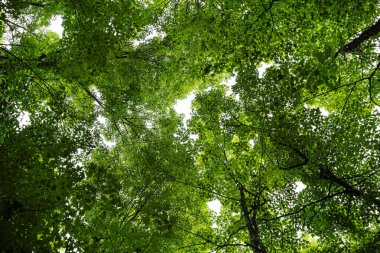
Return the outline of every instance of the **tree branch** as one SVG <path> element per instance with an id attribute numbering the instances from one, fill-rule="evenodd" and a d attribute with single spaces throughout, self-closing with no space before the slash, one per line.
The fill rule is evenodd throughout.
<path id="1" fill-rule="evenodd" d="M 376 206 L 380 208 L 380 200 L 377 199 L 370 196 L 366 193 L 361 190 L 358 189 L 354 186 L 348 183 L 344 180 L 343 179 L 336 176 L 332 171 L 327 168 L 323 167 L 325 166 L 320 166 L 319 169 L 321 178 L 324 179 L 328 180 L 344 188 L 344 193 L 354 196 L 361 197 L 364 201 L 375 204 Z"/>
<path id="2" fill-rule="evenodd" d="M 281 215 L 268 219 L 257 219 L 259 220 L 268 221 L 275 220 L 286 217 L 290 216 L 295 215 L 303 211 L 308 207 L 315 204 L 322 202 L 339 195 L 346 193 L 346 191 L 345 190 L 329 195 L 328 195 L 317 200 L 316 200 L 304 205 L 298 209 L 298 210 Z"/>
<path id="3" fill-rule="evenodd" d="M 350 42 L 345 45 L 338 50 L 335 54 L 335 58 L 336 57 L 340 54 L 338 53 L 345 53 L 352 52 L 360 47 L 361 44 L 365 41 L 377 35 L 380 31 L 380 20 L 377 21 L 377 22 L 365 30 L 361 32 L 361 34 Z"/>

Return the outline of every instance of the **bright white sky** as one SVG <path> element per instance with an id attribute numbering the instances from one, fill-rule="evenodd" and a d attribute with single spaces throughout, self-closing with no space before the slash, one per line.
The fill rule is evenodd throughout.
<path id="1" fill-rule="evenodd" d="M 60 16 L 54 16 L 52 20 L 51 21 L 50 25 L 46 28 L 47 30 L 52 31 L 56 33 L 62 38 L 63 30 L 64 30 L 62 24 L 62 17 Z"/>
<path id="2" fill-rule="evenodd" d="M 31 121 L 30 123 L 30 113 L 26 111 L 22 111 L 18 117 L 17 119 L 19 123 L 19 129 L 22 129 L 27 126 L 30 125 Z"/>
<path id="3" fill-rule="evenodd" d="M 190 93 L 187 97 L 181 100 L 177 100 L 176 104 L 174 106 L 175 111 L 179 114 L 183 114 L 184 116 L 184 123 L 188 120 L 190 119 L 192 110 L 191 108 L 191 104 L 195 97 L 195 95 L 194 93 Z"/>
<path id="4" fill-rule="evenodd" d="M 296 189 L 294 190 L 298 193 L 300 192 L 306 188 L 306 185 L 299 181 L 295 182 Z"/>
<path id="5" fill-rule="evenodd" d="M 226 93 L 226 96 L 230 96 L 233 93 L 232 88 L 236 83 L 236 73 L 234 73 L 234 75 L 230 78 L 223 82 L 222 83 L 222 84 L 227 86 L 229 88 Z M 239 98 L 236 99 L 239 100 Z"/>
<path id="6" fill-rule="evenodd" d="M 220 211 L 222 206 L 221 203 L 218 199 L 214 199 L 214 200 L 207 202 L 208 207 L 214 212 L 218 215 L 220 215 Z"/>

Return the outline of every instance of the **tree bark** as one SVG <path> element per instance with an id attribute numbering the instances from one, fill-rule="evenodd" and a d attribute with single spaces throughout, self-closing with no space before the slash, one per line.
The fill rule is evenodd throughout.
<path id="1" fill-rule="evenodd" d="M 245 220 L 247 229 L 248 229 L 250 240 L 250 246 L 252 250 L 252 252 L 257 253 L 265 253 L 267 252 L 265 247 L 262 242 L 259 235 L 259 231 L 256 219 L 257 213 L 257 207 L 255 206 L 254 208 L 252 220 L 250 217 L 250 213 L 249 213 L 246 201 L 244 190 L 242 186 L 239 187 L 240 195 L 240 202 L 241 208 L 243 212 L 243 216 Z"/>
<path id="2" fill-rule="evenodd" d="M 344 188 L 346 193 L 351 195 L 354 196 L 360 197 L 364 199 L 364 201 L 374 204 L 379 208 L 380 208 L 380 200 L 377 199 L 354 187 L 341 178 L 337 177 L 333 172 L 323 166 L 319 166 L 320 177 L 323 179 L 328 180 Z"/>
<path id="3" fill-rule="evenodd" d="M 350 42 L 345 45 L 338 50 L 335 54 L 335 58 L 336 57 L 340 54 L 338 53 L 345 53 L 352 52 L 357 49 L 358 49 L 361 44 L 365 41 L 376 35 L 380 32 L 380 18 L 377 22 L 365 30 L 361 32 L 361 34 Z"/>

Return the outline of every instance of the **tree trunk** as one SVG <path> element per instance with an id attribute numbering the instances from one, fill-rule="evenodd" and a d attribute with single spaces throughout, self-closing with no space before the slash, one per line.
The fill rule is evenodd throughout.
<path id="1" fill-rule="evenodd" d="M 256 219 L 257 213 L 257 205 L 255 205 L 252 218 L 251 220 L 246 201 L 244 190 L 242 186 L 239 187 L 240 195 L 240 202 L 241 208 L 243 212 L 243 216 L 245 220 L 247 229 L 248 229 L 250 240 L 250 246 L 252 250 L 252 252 L 257 253 L 266 253 L 266 249 L 261 240 L 259 236 L 259 231 Z"/>

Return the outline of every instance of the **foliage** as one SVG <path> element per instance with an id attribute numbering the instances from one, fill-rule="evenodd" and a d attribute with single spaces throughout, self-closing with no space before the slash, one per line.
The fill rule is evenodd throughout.
<path id="1" fill-rule="evenodd" d="M 378 35 L 380 29 L 378 1 L 296 1 L 292 0 L 240 1 L 160 1 L 52 0 L 30 1 L 17 0 L 0 2 L 1 32 L 3 36 L 0 48 L 0 252 L 336 252 L 376 252 L 379 247 L 379 222 L 380 106 Z M 196 94 L 191 118 L 184 126 L 183 119 L 171 107 L 191 92 Z M 62 17 L 64 32 L 61 36 L 45 29 L 52 19 Z M 211 200 L 219 200 L 222 206 L 220 213 L 212 212 L 207 205 Z M 232 88 L 222 83 L 227 79 L 236 81 Z"/>

